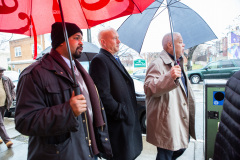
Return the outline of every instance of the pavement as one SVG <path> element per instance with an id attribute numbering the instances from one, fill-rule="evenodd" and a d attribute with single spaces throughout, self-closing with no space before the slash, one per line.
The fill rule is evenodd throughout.
<path id="1" fill-rule="evenodd" d="M 26 136 L 21 135 L 18 131 L 15 130 L 15 127 L 14 118 L 6 118 L 5 116 L 4 120 L 4 124 L 7 131 L 7 132 L 12 140 L 13 144 L 12 148 L 8 149 L 4 143 L 0 144 L 0 160 L 26 160 L 27 158 L 28 141 L 28 137 Z M 203 141 L 200 140 L 198 141 L 191 139 L 189 145 L 187 149 L 182 156 L 177 159 L 179 160 L 204 160 L 203 149 Z M 144 134 L 142 135 L 143 141 L 143 150 L 141 154 L 136 160 L 155 160 L 157 152 L 156 147 L 146 142 L 146 135 Z"/>

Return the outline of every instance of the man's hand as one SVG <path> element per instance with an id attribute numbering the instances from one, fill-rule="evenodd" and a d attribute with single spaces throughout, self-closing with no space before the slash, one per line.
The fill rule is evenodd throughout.
<path id="1" fill-rule="evenodd" d="M 75 94 L 73 90 L 72 96 L 70 100 L 70 105 L 73 111 L 73 112 L 76 117 L 79 116 L 79 115 L 87 110 L 87 106 L 85 98 L 82 94 L 75 96 Z"/>
<path id="2" fill-rule="evenodd" d="M 172 67 L 170 71 L 171 75 L 171 77 L 175 80 L 179 77 L 181 77 L 181 67 L 178 65 L 176 65 Z"/>

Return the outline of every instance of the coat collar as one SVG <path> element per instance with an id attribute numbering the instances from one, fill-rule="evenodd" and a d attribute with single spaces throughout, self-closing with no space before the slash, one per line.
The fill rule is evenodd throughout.
<path id="1" fill-rule="evenodd" d="M 160 54 L 160 56 L 165 64 L 171 64 L 171 66 L 174 66 L 174 61 L 173 60 L 164 49 Z"/>
<path id="2" fill-rule="evenodd" d="M 160 54 L 160 56 L 165 64 L 171 64 L 171 66 L 174 66 L 174 60 L 170 57 L 169 53 L 167 53 L 164 49 Z M 180 65 L 183 69 L 183 58 L 180 58 Z"/>
<path id="3" fill-rule="evenodd" d="M 0 80 L 5 81 L 7 81 L 7 77 L 3 75 L 1 79 Z"/>
<path id="4" fill-rule="evenodd" d="M 61 56 L 56 50 L 52 49 L 49 54 L 44 55 L 44 57 L 40 60 L 41 62 L 41 66 L 46 69 L 51 71 L 60 76 L 66 78 L 72 82 L 73 84 L 73 80 L 71 74 L 71 70 Z"/>
<path id="5" fill-rule="evenodd" d="M 124 67 L 120 67 L 120 66 L 115 58 L 111 53 L 106 50 L 101 48 L 100 51 L 100 53 L 102 53 L 110 58 L 111 62 L 112 60 L 113 62 L 121 72 L 125 74 L 129 79 L 130 77 L 130 76 Z"/>
<path id="6" fill-rule="evenodd" d="M 120 67 L 117 61 L 113 55 L 109 52 L 106 50 L 101 48 L 99 53 L 101 54 L 101 53 L 107 56 L 121 72 L 122 74 L 123 72 L 123 75 L 127 77 L 127 78 L 132 80 L 131 76 L 130 76 L 125 68 L 126 67 Z"/>

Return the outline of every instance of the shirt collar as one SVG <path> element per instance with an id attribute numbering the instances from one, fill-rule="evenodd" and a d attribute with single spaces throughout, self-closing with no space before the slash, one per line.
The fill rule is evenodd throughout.
<path id="1" fill-rule="evenodd" d="M 61 56 L 66 63 L 71 70 L 71 67 L 70 60 L 67 58 L 61 55 Z M 72 62 L 74 66 L 75 64 L 74 60 L 73 59 Z"/>
<path id="2" fill-rule="evenodd" d="M 168 54 L 172 59 L 173 60 L 174 60 L 174 56 L 171 54 L 167 52 Z M 176 60 L 181 61 L 182 57 L 183 56 L 179 57 L 180 58 Z"/>

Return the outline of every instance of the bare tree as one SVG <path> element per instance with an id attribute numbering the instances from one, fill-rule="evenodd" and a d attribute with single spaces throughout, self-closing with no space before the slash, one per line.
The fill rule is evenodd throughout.
<path id="1" fill-rule="evenodd" d="M 8 47 L 8 43 L 6 42 L 8 42 L 12 39 L 13 35 L 12 33 L 10 37 L 5 35 L 7 34 L 5 33 L 0 33 L 0 50 L 4 50 Z"/>
<path id="2" fill-rule="evenodd" d="M 192 70 L 192 65 L 191 64 L 192 60 L 192 56 L 195 50 L 198 46 L 197 44 L 196 46 L 192 46 L 194 47 L 189 48 L 189 52 L 187 58 L 188 59 L 187 66 L 187 70 Z"/>

